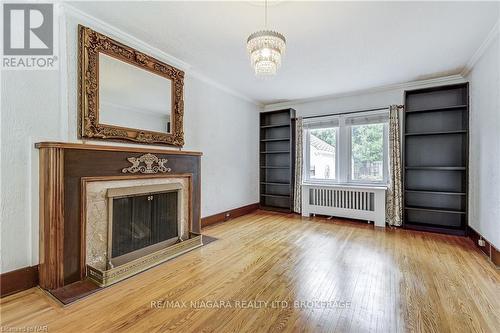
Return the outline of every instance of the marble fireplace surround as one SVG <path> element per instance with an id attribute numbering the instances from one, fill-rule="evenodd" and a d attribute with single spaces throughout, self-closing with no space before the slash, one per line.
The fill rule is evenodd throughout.
<path id="1" fill-rule="evenodd" d="M 103 271 L 110 268 L 107 264 L 110 259 L 108 256 L 108 251 L 111 238 L 109 234 L 111 219 L 111 213 L 112 207 L 109 207 L 109 190 L 116 191 L 122 189 L 126 191 L 132 191 L 136 189 L 136 194 L 154 192 L 154 187 L 159 191 L 162 187 L 166 189 L 169 188 L 179 190 L 180 194 L 180 219 L 179 223 L 180 229 L 180 237 L 188 240 L 192 225 L 190 213 L 191 194 L 191 178 L 187 175 L 182 176 L 176 175 L 166 175 L 162 177 L 133 179 L 129 176 L 125 176 L 120 179 L 107 177 L 95 179 L 83 179 L 82 196 L 85 202 L 82 206 L 85 219 L 84 223 L 85 229 L 86 264 L 90 266 Z"/>

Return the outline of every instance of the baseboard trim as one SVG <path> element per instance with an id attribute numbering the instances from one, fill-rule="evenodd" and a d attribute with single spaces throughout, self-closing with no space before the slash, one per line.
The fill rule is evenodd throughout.
<path id="1" fill-rule="evenodd" d="M 4 297 L 22 291 L 29 289 L 38 285 L 38 265 L 34 266 L 18 269 L 13 271 L 0 274 L 0 297 Z"/>
<path id="2" fill-rule="evenodd" d="M 497 249 L 487 240 L 479 233 L 475 230 L 469 226 L 468 231 L 469 238 L 473 241 L 476 246 L 483 254 L 487 256 L 490 261 L 498 268 L 500 269 L 500 251 Z M 479 246 L 478 240 L 480 239 L 484 240 L 486 246 Z"/>
<path id="3" fill-rule="evenodd" d="M 247 205 L 216 214 L 207 217 L 201 218 L 201 226 L 202 228 L 216 223 L 223 222 L 227 221 L 234 218 L 248 214 L 258 209 L 259 207 L 259 203 L 255 203 L 253 204 Z"/>

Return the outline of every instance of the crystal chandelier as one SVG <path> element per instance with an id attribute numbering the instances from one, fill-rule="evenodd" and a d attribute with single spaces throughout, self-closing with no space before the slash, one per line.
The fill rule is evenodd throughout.
<path id="1" fill-rule="evenodd" d="M 285 37 L 281 34 L 275 31 L 267 30 L 267 0 L 265 2 L 265 30 L 255 32 L 248 37 L 247 42 L 247 49 L 250 55 L 251 63 L 257 76 L 262 76 L 275 75 L 281 64 L 281 59 L 284 53 L 286 45 Z"/>

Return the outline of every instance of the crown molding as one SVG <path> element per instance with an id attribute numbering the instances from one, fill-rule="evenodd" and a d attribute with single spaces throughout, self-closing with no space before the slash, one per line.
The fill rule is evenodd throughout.
<path id="1" fill-rule="evenodd" d="M 469 74 L 477 62 L 482 56 L 490 46 L 500 32 L 500 18 L 490 31 L 480 46 L 473 55 L 464 67 L 461 73 L 462 76 L 464 77 Z"/>
<path id="2" fill-rule="evenodd" d="M 62 13 L 64 15 L 68 15 L 81 21 L 80 23 L 91 25 L 92 28 L 99 29 L 105 34 L 110 35 L 110 37 L 121 40 L 127 43 L 131 46 L 160 59 L 184 71 L 188 71 L 191 67 L 189 64 L 159 49 L 148 44 L 118 28 L 99 19 L 85 12 L 78 9 L 67 3 L 61 3 Z"/>
<path id="3" fill-rule="evenodd" d="M 459 74 L 429 79 L 412 81 L 402 83 L 387 85 L 354 91 L 343 93 L 333 94 L 316 97 L 293 100 L 285 102 L 270 104 L 264 106 L 264 111 L 269 111 L 283 108 L 287 108 L 306 103 L 323 101 L 328 100 L 375 93 L 399 89 L 404 89 L 420 87 L 425 87 L 437 85 L 442 85 L 456 83 L 465 81 L 463 76 Z"/>
<path id="4" fill-rule="evenodd" d="M 97 29 L 113 38 L 120 40 L 128 44 L 132 47 L 136 48 L 147 54 L 151 55 L 186 72 L 188 76 L 198 79 L 203 82 L 238 98 L 262 107 L 262 104 L 255 100 L 224 85 L 219 83 L 196 71 L 195 71 L 191 65 L 137 38 L 126 32 L 91 15 L 66 3 L 60 3 L 61 13 L 63 16 L 67 15 L 77 19 L 81 23 L 86 24 L 93 28 Z"/>

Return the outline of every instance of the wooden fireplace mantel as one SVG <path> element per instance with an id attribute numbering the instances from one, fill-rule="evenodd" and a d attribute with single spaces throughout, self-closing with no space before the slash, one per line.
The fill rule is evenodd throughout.
<path id="1" fill-rule="evenodd" d="M 204 154 L 202 152 L 190 151 L 184 151 L 178 150 L 141 147 L 114 146 L 110 145 L 104 145 L 88 144 L 76 143 L 54 142 L 40 142 L 35 144 L 35 147 L 39 149 L 46 148 L 74 149 L 88 150 L 107 151 L 129 152 L 148 153 L 166 154 L 175 155 L 186 155 L 201 156 Z"/>
<path id="2" fill-rule="evenodd" d="M 85 218 L 83 213 L 82 194 L 82 184 L 89 179 L 104 179 L 168 177 L 179 175 L 189 175 L 192 182 L 191 205 L 192 233 L 200 233 L 201 199 L 201 152 L 184 151 L 143 147 L 134 147 L 55 142 L 42 142 L 34 144 L 40 151 L 39 155 L 40 211 L 40 249 L 39 284 L 43 289 L 54 290 L 85 278 L 84 231 Z M 137 170 L 129 171 L 131 164 L 130 158 L 137 158 L 149 153 L 163 162 L 166 168 L 146 173 Z"/>

